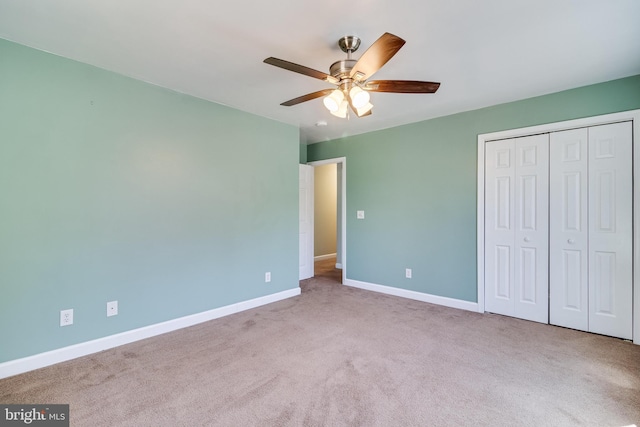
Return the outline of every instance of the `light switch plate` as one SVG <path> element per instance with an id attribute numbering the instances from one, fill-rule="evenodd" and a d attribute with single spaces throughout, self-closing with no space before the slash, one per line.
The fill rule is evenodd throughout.
<path id="1" fill-rule="evenodd" d="M 357 213 L 357 219 L 364 219 L 365 217 L 365 215 L 363 210 L 358 210 Z"/>

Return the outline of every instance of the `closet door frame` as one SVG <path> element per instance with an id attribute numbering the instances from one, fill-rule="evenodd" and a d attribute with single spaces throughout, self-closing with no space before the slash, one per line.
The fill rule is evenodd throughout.
<path id="1" fill-rule="evenodd" d="M 640 110 L 631 110 L 625 112 L 609 114 L 585 118 L 514 129 L 478 135 L 477 144 L 478 153 L 477 158 L 477 289 L 478 311 L 482 313 L 485 312 L 485 271 L 484 267 L 485 259 L 485 203 L 485 144 L 489 141 L 514 138 L 538 134 L 628 121 L 632 121 L 633 137 L 633 221 L 634 225 L 633 234 L 633 343 L 640 345 Z"/>

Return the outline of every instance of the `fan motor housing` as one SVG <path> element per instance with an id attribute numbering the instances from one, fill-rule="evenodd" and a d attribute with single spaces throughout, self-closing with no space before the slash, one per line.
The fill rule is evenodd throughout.
<path id="1" fill-rule="evenodd" d="M 357 61 L 353 59 L 346 59 L 334 62 L 330 67 L 330 75 L 339 79 L 349 76 L 350 72 L 355 65 Z"/>

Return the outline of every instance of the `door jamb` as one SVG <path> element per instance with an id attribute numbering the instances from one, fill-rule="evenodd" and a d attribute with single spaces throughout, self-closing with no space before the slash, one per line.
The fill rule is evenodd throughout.
<path id="1" fill-rule="evenodd" d="M 640 345 L 640 109 L 602 115 L 541 125 L 482 134 L 477 136 L 477 291 L 478 311 L 483 313 L 485 309 L 484 235 L 485 187 L 485 145 L 488 141 L 520 137 L 531 135 L 627 121 L 632 121 L 633 143 L 633 307 L 633 343 Z"/>
<path id="2" fill-rule="evenodd" d="M 335 158 L 317 161 L 309 162 L 307 164 L 314 167 L 330 164 L 340 164 L 342 169 L 340 177 L 341 178 L 339 183 L 340 187 L 341 207 L 340 217 L 341 223 L 341 236 L 340 242 L 342 270 L 342 284 L 346 282 L 347 272 L 346 237 L 347 233 L 346 214 L 346 205 L 347 201 L 346 194 L 346 157 L 338 157 L 340 158 Z"/>

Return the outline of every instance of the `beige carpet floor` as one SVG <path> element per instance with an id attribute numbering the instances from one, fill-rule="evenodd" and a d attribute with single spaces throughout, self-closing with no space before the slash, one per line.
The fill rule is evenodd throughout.
<path id="1" fill-rule="evenodd" d="M 302 294 L 297 297 L 0 381 L 0 403 L 70 403 L 72 426 L 624 426 L 640 422 L 640 346 L 616 339 L 495 315 L 467 312 L 342 286 L 330 278 L 321 276 L 301 282 Z"/>

